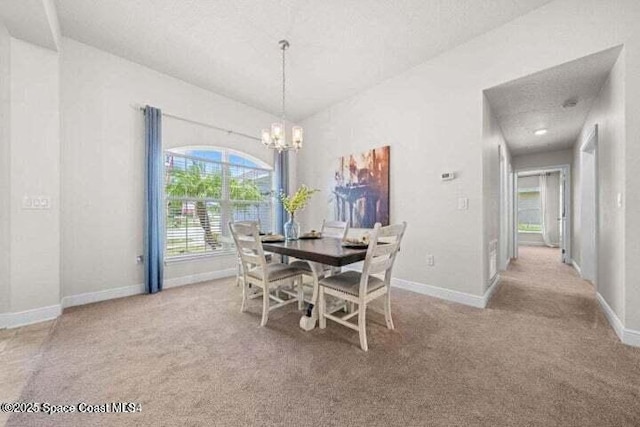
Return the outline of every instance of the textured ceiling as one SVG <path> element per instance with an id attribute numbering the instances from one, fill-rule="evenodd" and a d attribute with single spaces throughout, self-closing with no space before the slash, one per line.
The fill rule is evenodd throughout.
<path id="1" fill-rule="evenodd" d="M 293 120 L 301 119 L 468 40 L 503 24 L 544 4 L 550 0 L 273 0 L 56 0 L 63 35 L 123 57 L 194 84 L 273 113 L 280 112 L 280 53 L 277 42 L 284 37 L 290 40 L 288 76 L 288 113 Z"/>
<path id="2" fill-rule="evenodd" d="M 621 48 L 616 47 L 527 76 L 484 91 L 497 118 L 506 141 L 513 155 L 571 148 L 576 141 L 594 101 L 619 55 Z M 579 103 L 573 108 L 562 108 L 563 103 L 569 99 L 576 99 Z M 533 131 L 543 128 L 548 129 L 548 133 L 539 137 Z"/>

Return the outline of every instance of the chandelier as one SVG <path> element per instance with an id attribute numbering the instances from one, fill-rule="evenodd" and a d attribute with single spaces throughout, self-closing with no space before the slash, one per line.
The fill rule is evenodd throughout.
<path id="1" fill-rule="evenodd" d="M 270 129 L 263 129 L 261 140 L 263 144 L 269 148 L 278 150 L 279 152 L 291 150 L 297 150 L 302 147 L 303 137 L 303 129 L 299 126 L 292 126 L 290 130 L 287 130 L 286 113 L 285 114 L 286 98 L 285 57 L 285 52 L 290 45 L 287 40 L 282 40 L 278 42 L 282 53 L 282 110 L 281 121 L 273 123 Z"/>

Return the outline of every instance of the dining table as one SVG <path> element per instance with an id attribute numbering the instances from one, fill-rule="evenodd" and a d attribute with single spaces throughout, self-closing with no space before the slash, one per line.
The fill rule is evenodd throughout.
<path id="1" fill-rule="evenodd" d="M 315 238 L 292 240 L 287 240 L 280 242 L 263 242 L 263 250 L 285 256 L 307 261 L 310 265 L 313 282 L 313 290 L 311 299 L 300 321 L 300 327 L 304 330 L 309 331 L 315 328 L 318 319 L 317 306 L 319 290 L 318 282 L 327 274 L 326 266 L 332 267 L 331 274 L 338 272 L 342 267 L 365 260 L 368 247 L 345 247 L 342 239 L 330 237 Z"/>

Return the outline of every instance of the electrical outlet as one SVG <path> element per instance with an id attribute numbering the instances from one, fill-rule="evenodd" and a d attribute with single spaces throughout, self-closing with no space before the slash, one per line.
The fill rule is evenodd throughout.
<path id="1" fill-rule="evenodd" d="M 435 262 L 434 255 L 429 254 L 426 256 L 426 260 L 427 266 L 434 266 L 435 264 Z"/>

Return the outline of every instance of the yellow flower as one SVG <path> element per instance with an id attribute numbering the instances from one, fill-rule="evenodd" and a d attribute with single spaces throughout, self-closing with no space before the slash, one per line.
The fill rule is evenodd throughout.
<path id="1" fill-rule="evenodd" d="M 312 189 L 307 186 L 303 184 L 291 197 L 283 193 L 280 194 L 280 198 L 284 207 L 286 211 L 292 215 L 296 212 L 305 208 L 312 195 L 320 190 L 316 189 Z"/>

